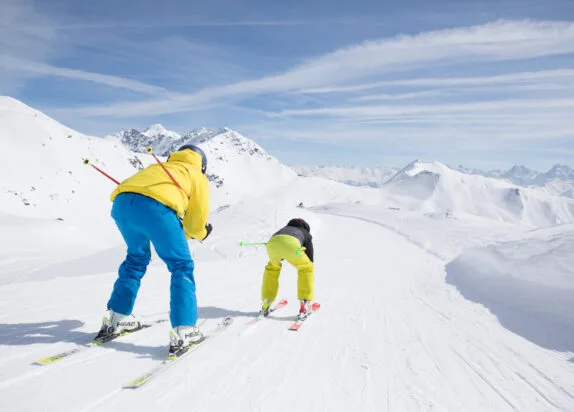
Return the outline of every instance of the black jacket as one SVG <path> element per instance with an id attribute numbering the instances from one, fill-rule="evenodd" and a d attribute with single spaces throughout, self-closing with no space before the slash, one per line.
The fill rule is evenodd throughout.
<path id="1" fill-rule="evenodd" d="M 273 235 L 287 235 L 292 236 L 298 239 L 303 247 L 305 247 L 305 252 L 309 258 L 313 263 L 314 259 L 314 252 L 312 240 L 312 237 L 310 233 L 310 227 L 307 222 L 301 219 L 293 219 L 289 221 L 288 225 L 278 231 Z"/>

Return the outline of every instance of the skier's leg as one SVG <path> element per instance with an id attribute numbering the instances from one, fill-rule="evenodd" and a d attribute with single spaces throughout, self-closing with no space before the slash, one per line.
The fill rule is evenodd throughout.
<path id="1" fill-rule="evenodd" d="M 262 284 L 261 295 L 262 300 L 266 299 L 270 302 L 273 302 L 277 297 L 279 285 L 279 278 L 282 267 L 281 261 L 282 259 L 282 248 L 280 240 L 275 237 L 272 237 L 267 244 L 267 252 L 269 257 L 269 261 L 265 268 Z"/>
<path id="2" fill-rule="evenodd" d="M 124 262 L 120 266 L 118 272 L 118 278 L 115 283 L 112 294 L 108 302 L 108 308 L 120 314 L 131 315 L 140 285 L 141 280 L 144 275 L 151 256 L 149 240 L 143 232 L 137 221 L 131 218 L 138 215 L 137 207 L 131 200 L 129 195 L 125 194 L 117 197 L 112 210 L 112 216 L 126 243 L 127 247 L 127 256 Z"/>
<path id="3" fill-rule="evenodd" d="M 286 260 L 298 270 L 298 280 L 297 284 L 298 288 L 298 299 L 301 300 L 310 301 L 314 300 L 314 264 L 304 252 L 300 251 L 300 244 L 291 244 L 291 253 L 286 255 Z"/>
<path id="4" fill-rule="evenodd" d="M 163 209 L 159 219 L 149 231 L 150 237 L 156 251 L 162 260 L 166 263 L 171 274 L 170 299 L 170 318 L 173 329 L 179 326 L 195 326 L 198 316 L 197 311 L 196 288 L 194 276 L 194 265 L 182 225 L 174 211 L 159 203 L 159 207 Z"/>
<path id="5" fill-rule="evenodd" d="M 314 300 L 314 263 L 310 261 L 306 254 L 294 264 L 298 271 L 298 281 L 297 285 L 298 289 L 298 299 L 301 300 L 311 301 Z"/>
<path id="6" fill-rule="evenodd" d="M 270 302 L 273 302 L 276 298 L 278 293 L 279 283 L 278 279 L 280 275 L 282 265 L 280 261 L 276 261 L 270 260 L 266 266 L 264 272 L 262 285 L 261 292 L 261 296 L 262 300 L 266 299 Z"/>

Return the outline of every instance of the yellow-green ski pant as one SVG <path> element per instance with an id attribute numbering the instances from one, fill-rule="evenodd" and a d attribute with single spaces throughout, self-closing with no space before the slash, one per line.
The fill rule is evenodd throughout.
<path id="1" fill-rule="evenodd" d="M 301 245 L 298 239 L 289 235 L 276 235 L 271 238 L 267 244 L 267 251 L 269 258 L 269 262 L 265 268 L 261 292 L 262 300 L 267 299 L 273 301 L 277 298 L 279 283 L 279 276 L 281 271 L 283 258 L 298 270 L 298 276 L 297 291 L 299 300 L 314 300 L 314 265 L 301 247 Z"/>

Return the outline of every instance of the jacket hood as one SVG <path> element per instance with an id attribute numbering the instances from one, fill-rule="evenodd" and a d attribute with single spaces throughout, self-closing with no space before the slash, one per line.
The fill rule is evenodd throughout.
<path id="1" fill-rule="evenodd" d="M 295 219 L 291 219 L 288 223 L 287 226 L 295 227 L 299 228 L 304 229 L 308 232 L 310 232 L 310 227 L 308 223 L 304 220 L 301 218 L 293 218 Z"/>
<path id="2" fill-rule="evenodd" d="M 190 150 L 185 150 L 181 151 L 177 151 L 170 154 L 167 161 L 170 162 L 181 162 L 190 164 L 195 167 L 197 167 L 201 172 L 202 168 L 202 156 L 199 154 Z"/>

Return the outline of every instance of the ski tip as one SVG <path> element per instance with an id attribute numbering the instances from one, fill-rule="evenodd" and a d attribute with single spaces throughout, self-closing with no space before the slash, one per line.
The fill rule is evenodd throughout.
<path id="1" fill-rule="evenodd" d="M 63 357 L 57 356 L 49 356 L 51 357 L 46 357 L 38 360 L 33 363 L 33 364 L 43 366 L 49 365 L 57 362 L 64 358 Z"/>
<path id="2" fill-rule="evenodd" d="M 321 307 L 320 303 L 316 302 L 315 302 L 311 305 L 311 309 L 313 310 L 317 310 Z"/>
<path id="3" fill-rule="evenodd" d="M 279 301 L 278 305 L 286 305 L 288 304 L 288 300 L 287 299 L 283 299 Z"/>
<path id="4" fill-rule="evenodd" d="M 124 386 L 125 389 L 136 389 L 140 387 L 146 383 L 151 379 L 151 376 L 146 376 L 141 378 L 133 380 Z"/>
<path id="5" fill-rule="evenodd" d="M 293 331 L 298 331 L 300 328 L 302 324 L 303 323 L 297 322 L 293 324 L 288 330 Z"/>

